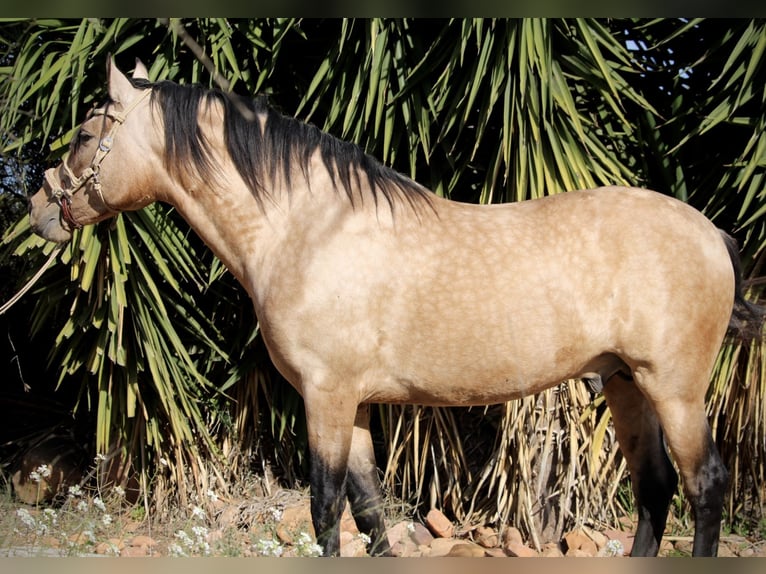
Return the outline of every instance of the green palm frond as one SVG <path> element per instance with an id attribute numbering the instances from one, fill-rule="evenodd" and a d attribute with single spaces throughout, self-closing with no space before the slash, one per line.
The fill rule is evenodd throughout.
<path id="1" fill-rule="evenodd" d="M 746 271 L 757 278 L 766 242 L 764 196 L 766 81 L 763 62 L 766 28 L 764 20 L 656 19 L 346 19 L 340 20 L 187 18 L 181 19 L 20 19 L 0 21 L 0 150 L 27 179 L 19 185 L 33 190 L 39 183 L 41 165 L 59 158 L 87 108 L 104 99 L 104 60 L 111 52 L 127 70 L 137 55 L 148 65 L 152 79 L 221 86 L 243 94 L 268 93 L 275 105 L 348 140 L 442 195 L 463 201 L 488 203 L 522 200 L 606 183 L 648 186 L 694 204 L 744 243 Z M 173 488 L 188 491 L 248 469 L 251 458 L 267 459 L 290 484 L 305 478 L 305 430 L 300 396 L 285 384 L 270 364 L 246 294 L 171 209 L 155 206 L 79 233 L 29 296 L 36 299 L 29 327 L 43 339 L 52 329 L 50 362 L 62 385 L 82 385 L 77 409 L 94 411 L 99 450 L 114 445 L 135 463 L 141 453 L 164 479 L 151 485 L 158 500 Z M 517 522 L 536 540 L 586 518 L 608 521 L 632 510 L 619 505 L 627 474 L 615 446 L 608 411 L 575 382 L 531 398 L 486 409 L 427 409 L 420 407 L 381 407 L 378 414 L 387 460 L 386 487 L 402 501 L 446 507 L 467 526 L 478 521 Z M 733 344 L 722 349 L 710 393 L 710 413 L 734 482 L 728 500 L 730 514 L 763 506 L 764 428 L 763 348 Z M 30 276 L 53 249 L 31 234 L 22 219 L 8 235 L 4 248 L 26 257 Z"/>

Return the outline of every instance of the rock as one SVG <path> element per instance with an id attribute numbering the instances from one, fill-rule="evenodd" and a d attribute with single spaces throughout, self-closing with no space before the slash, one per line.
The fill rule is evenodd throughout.
<path id="1" fill-rule="evenodd" d="M 575 549 L 571 549 L 566 552 L 566 557 L 581 558 L 590 558 L 594 557 L 594 555 L 584 550 L 577 548 Z"/>
<path id="2" fill-rule="evenodd" d="M 735 557 L 737 556 L 732 550 L 728 544 L 720 544 L 718 550 L 718 557 Z"/>
<path id="3" fill-rule="evenodd" d="M 511 541 L 509 544 L 504 546 L 504 549 L 507 555 L 513 557 L 519 557 L 523 558 L 528 557 L 536 557 L 538 556 L 537 552 L 533 549 L 519 542 Z"/>
<path id="4" fill-rule="evenodd" d="M 398 541 L 390 546 L 392 554 L 397 557 L 407 558 L 416 556 L 418 552 L 417 553 L 417 548 L 414 544 L 410 544 L 406 542 L 402 542 Z"/>
<path id="5" fill-rule="evenodd" d="M 506 555 L 516 557 L 528 557 L 537 556 L 537 552 L 524 544 L 520 531 L 514 527 L 508 527 L 503 531 L 502 538 L 502 547 L 506 554 Z"/>
<path id="6" fill-rule="evenodd" d="M 146 547 L 127 546 L 120 551 L 120 557 L 144 557 L 148 556 L 149 552 Z"/>
<path id="7" fill-rule="evenodd" d="M 579 551 L 578 556 L 581 553 L 585 555 L 595 557 L 598 552 L 597 546 L 586 533 L 581 530 L 577 530 L 567 533 L 564 537 L 565 556 L 573 556 L 575 551 Z"/>
<path id="8" fill-rule="evenodd" d="M 543 557 L 563 557 L 564 555 L 559 544 L 554 542 L 550 542 L 543 545 L 542 551 L 540 555 Z"/>
<path id="9" fill-rule="evenodd" d="M 502 536 L 503 546 L 505 547 L 513 543 L 523 544 L 523 540 L 520 531 L 516 528 L 511 526 L 506 528 L 503 532 Z"/>
<path id="10" fill-rule="evenodd" d="M 583 532 L 595 543 L 596 547 L 599 552 L 605 547 L 608 541 L 607 536 L 600 532 L 587 527 L 583 527 Z"/>
<path id="11" fill-rule="evenodd" d="M 124 546 L 120 547 L 115 545 L 110 542 L 101 542 L 96 545 L 95 549 L 95 553 L 100 555 L 111 556 L 121 555 L 120 554 Z"/>
<path id="12" fill-rule="evenodd" d="M 474 532 L 474 538 L 477 544 L 485 548 L 494 548 L 499 546 L 499 538 L 498 534 L 494 529 L 484 526 L 479 526 Z"/>
<path id="13" fill-rule="evenodd" d="M 408 528 L 409 536 L 416 545 L 421 546 L 429 546 L 433 542 L 434 538 L 430 531 L 423 525 L 419 523 L 412 523 L 412 529 Z"/>
<path id="14" fill-rule="evenodd" d="M 367 556 L 366 545 L 360 537 L 348 531 L 342 531 L 340 534 L 340 553 L 341 557 L 362 557 Z"/>
<path id="15" fill-rule="evenodd" d="M 16 497 L 25 503 L 32 505 L 38 505 L 44 502 L 50 502 L 60 495 L 66 494 L 68 487 L 80 483 L 83 479 L 88 458 L 82 447 L 67 434 L 53 432 L 21 453 L 17 466 L 11 474 L 11 483 Z"/>
<path id="16" fill-rule="evenodd" d="M 426 524 L 435 537 L 446 538 L 452 538 L 454 535 L 454 527 L 452 523 L 442 512 L 437 509 L 431 509 L 426 516 Z"/>
<path id="17" fill-rule="evenodd" d="M 73 534 L 68 537 L 68 541 L 72 544 L 76 546 L 84 546 L 90 544 L 92 540 L 89 534 L 87 534 L 84 532 L 80 532 Z"/>
<path id="18" fill-rule="evenodd" d="M 755 556 L 755 550 L 751 547 L 747 547 L 740 550 L 739 555 L 741 557 L 751 557 Z"/>
<path id="19" fill-rule="evenodd" d="M 667 555 L 674 551 L 674 547 L 673 543 L 667 540 L 662 540 L 659 548 L 658 555 L 663 556 Z"/>
<path id="20" fill-rule="evenodd" d="M 454 545 L 449 551 L 446 556 L 451 557 L 485 557 L 485 550 L 481 547 L 475 544 L 468 542 L 460 542 Z"/>
<path id="21" fill-rule="evenodd" d="M 676 551 L 690 556 L 692 552 L 693 545 L 691 541 L 687 540 L 678 540 L 673 543 L 674 550 Z"/>
<path id="22" fill-rule="evenodd" d="M 486 548 L 485 551 L 486 556 L 491 557 L 499 557 L 504 558 L 508 556 L 503 549 L 499 547 L 493 548 Z"/>
<path id="23" fill-rule="evenodd" d="M 430 547 L 431 551 L 430 556 L 434 557 L 445 556 L 449 553 L 453 546 L 463 543 L 459 540 L 448 538 L 435 538 Z"/>
<path id="24" fill-rule="evenodd" d="M 756 557 L 766 557 L 766 543 L 760 543 L 754 547 L 754 554 L 752 554 Z"/>
<path id="25" fill-rule="evenodd" d="M 157 542 L 152 538 L 148 536 L 144 535 L 137 535 L 131 540 L 130 545 L 135 547 L 139 547 L 143 546 L 149 548 L 156 546 Z"/>
<path id="26" fill-rule="evenodd" d="M 289 507 L 284 509 L 281 519 L 276 528 L 276 534 L 280 541 L 286 544 L 293 544 L 294 540 L 301 532 L 305 532 L 315 538 L 315 534 L 313 528 L 311 520 L 310 507 L 306 504 L 302 505 Z"/>
<path id="27" fill-rule="evenodd" d="M 386 530 L 387 537 L 393 553 L 395 556 L 406 557 L 410 557 L 415 554 L 418 546 L 411 538 L 409 530 L 410 521 L 403 521 L 395 524 Z"/>
<path id="28" fill-rule="evenodd" d="M 239 524 L 240 518 L 240 505 L 229 504 L 221 509 L 216 516 L 217 524 L 222 528 L 235 528 Z"/>
<path id="29" fill-rule="evenodd" d="M 349 532 L 355 535 L 360 532 L 350 512 L 348 504 L 342 515 L 340 525 L 340 530 Z"/>

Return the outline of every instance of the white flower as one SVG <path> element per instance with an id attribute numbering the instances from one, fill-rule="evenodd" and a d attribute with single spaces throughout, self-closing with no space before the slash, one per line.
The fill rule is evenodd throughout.
<path id="1" fill-rule="evenodd" d="M 409 522 L 407 525 L 407 529 L 409 533 L 414 533 L 416 529 L 415 530 L 415 525 L 413 522 Z"/>
<path id="2" fill-rule="evenodd" d="M 309 534 L 305 532 L 301 532 L 295 544 L 297 555 L 305 557 L 317 557 L 323 555 L 323 548 L 318 544 L 313 542 Z"/>
<path id="3" fill-rule="evenodd" d="M 82 491 L 80 486 L 78 485 L 73 485 L 68 487 L 68 497 L 71 498 L 77 497 L 82 495 Z"/>
<path id="4" fill-rule="evenodd" d="M 112 520 L 112 516 L 109 514 L 104 514 L 102 517 L 102 523 L 107 526 L 111 524 L 113 519 Z"/>
<path id="5" fill-rule="evenodd" d="M 103 501 L 100 497 L 96 497 L 93 500 L 93 504 L 100 510 L 105 513 L 106 509 L 105 505 Z"/>
<path id="6" fill-rule="evenodd" d="M 358 537 L 365 545 L 369 545 L 371 543 L 371 539 L 370 536 L 365 533 L 360 533 L 359 532 Z"/>
<path id="7" fill-rule="evenodd" d="M 622 544 L 619 540 L 615 539 L 611 539 L 607 541 L 605 548 L 605 556 L 624 556 L 624 548 Z"/>
<path id="8" fill-rule="evenodd" d="M 88 503 L 84 500 L 80 500 L 76 506 L 76 510 L 80 512 L 86 512 L 88 509 Z"/>
<path id="9" fill-rule="evenodd" d="M 100 453 L 98 453 L 95 458 L 95 462 L 98 463 L 104 462 L 108 459 L 107 458 L 104 454 Z"/>
<path id="10" fill-rule="evenodd" d="M 114 491 L 117 496 L 121 498 L 125 496 L 125 491 L 123 487 L 118 485 L 114 487 Z"/>
<path id="11" fill-rule="evenodd" d="M 217 502 L 219 499 L 218 495 L 213 491 L 210 489 L 207 490 L 207 495 L 209 499 L 213 502 Z"/>
<path id="12" fill-rule="evenodd" d="M 29 475 L 30 480 L 31 480 L 36 483 L 40 482 L 42 477 L 41 476 L 38 471 L 31 471 Z"/>
<path id="13" fill-rule="evenodd" d="M 265 539 L 261 539 L 252 547 L 260 556 L 267 556 L 280 557 L 283 553 L 283 548 L 277 541 Z"/>
<path id="14" fill-rule="evenodd" d="M 105 554 L 108 556 L 113 556 L 117 557 L 120 556 L 120 551 L 119 547 L 115 544 L 111 542 L 107 542 L 106 550 Z"/>
<path id="15" fill-rule="evenodd" d="M 188 557 L 188 555 L 181 546 L 175 543 L 173 543 L 168 546 L 168 551 L 171 556 L 178 557 Z"/>
<path id="16" fill-rule="evenodd" d="M 196 536 L 198 541 L 206 538 L 209 532 L 207 528 L 203 526 L 192 526 L 191 530 Z"/>
<path id="17" fill-rule="evenodd" d="M 283 510 L 277 507 L 272 507 L 270 510 L 271 515 L 274 521 L 279 521 L 282 519 L 283 514 Z"/>
<path id="18" fill-rule="evenodd" d="M 196 506 L 193 506 L 191 514 L 193 518 L 195 518 L 199 520 L 204 520 L 206 517 L 204 510 L 198 506 L 194 505 Z"/>
<path id="19" fill-rule="evenodd" d="M 45 464 L 41 464 L 43 465 L 38 466 L 36 470 L 42 477 L 47 478 L 51 476 L 51 471 L 49 465 Z"/>
<path id="20" fill-rule="evenodd" d="M 20 508 L 15 511 L 17 516 L 27 528 L 33 529 L 36 528 L 37 524 L 34 518 L 25 508 Z"/>

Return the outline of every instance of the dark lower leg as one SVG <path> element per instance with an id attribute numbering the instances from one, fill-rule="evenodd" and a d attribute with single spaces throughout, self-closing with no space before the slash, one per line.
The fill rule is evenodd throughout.
<path id="1" fill-rule="evenodd" d="M 725 492 L 728 485 L 728 472 L 723 463 L 711 438 L 707 450 L 707 458 L 698 471 L 697 490 L 698 494 L 690 497 L 695 519 L 695 532 L 693 548 L 693 556 L 713 556 L 717 555 Z"/>
<path id="2" fill-rule="evenodd" d="M 638 388 L 634 379 L 617 373 L 607 381 L 604 387 L 604 394 L 613 416 L 614 426 L 621 449 L 628 465 L 639 517 L 631 556 L 657 556 L 664 530 L 670 502 L 678 484 L 678 477 L 665 449 L 661 428 L 653 409 L 644 395 Z"/>
<path id="3" fill-rule="evenodd" d="M 661 444 L 656 456 L 645 462 L 638 476 L 633 476 L 634 486 L 634 492 L 637 500 L 639 520 L 633 545 L 632 556 L 656 556 L 659 550 L 666 523 L 670 502 L 677 488 L 678 480 L 676 473 Z"/>
<path id="4" fill-rule="evenodd" d="M 376 475 L 366 472 L 357 473 L 349 469 L 348 482 L 348 495 L 353 516 L 360 531 L 369 536 L 368 553 L 373 556 L 391 556 L 391 551 L 386 533 L 383 510 L 383 501 Z"/>
<path id="5" fill-rule="evenodd" d="M 340 552 L 340 535 L 339 528 L 341 515 L 345 504 L 345 469 L 341 471 L 329 469 L 316 457 L 312 457 L 311 464 L 311 508 L 312 520 L 318 544 L 322 547 L 324 556 L 338 556 Z"/>
<path id="6" fill-rule="evenodd" d="M 359 530 L 370 538 L 367 548 L 370 555 L 391 556 L 384 520 L 383 502 L 372 440 L 369 428 L 370 414 L 368 405 L 360 405 L 356 414 L 349 457 L 348 478 L 348 496 L 353 516 Z"/>

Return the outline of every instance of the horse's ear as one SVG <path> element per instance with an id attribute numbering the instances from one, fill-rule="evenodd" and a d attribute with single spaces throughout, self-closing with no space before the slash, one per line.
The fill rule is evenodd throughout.
<path id="1" fill-rule="evenodd" d="M 135 96 L 137 91 L 132 85 L 130 81 L 117 67 L 112 57 L 110 56 L 107 63 L 107 76 L 108 92 L 110 97 L 113 101 L 122 103 L 124 105 L 129 104 Z"/>
<path id="2" fill-rule="evenodd" d="M 136 58 L 135 68 L 132 75 L 132 79 L 138 79 L 149 80 L 148 70 L 141 60 L 138 58 Z"/>

